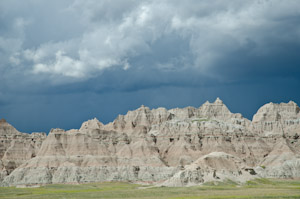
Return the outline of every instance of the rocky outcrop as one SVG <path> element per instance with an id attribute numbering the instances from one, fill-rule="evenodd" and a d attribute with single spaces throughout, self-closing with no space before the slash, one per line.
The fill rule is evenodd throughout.
<path id="1" fill-rule="evenodd" d="M 204 182 L 213 181 L 219 181 L 230 180 L 238 182 L 244 182 L 251 179 L 255 177 L 255 171 L 247 166 L 243 161 L 235 156 L 222 152 L 213 152 L 206 155 L 202 156 L 189 165 L 185 166 L 182 170 L 178 172 L 171 178 L 162 183 L 161 185 L 166 186 L 190 186 L 199 184 Z"/>
<path id="2" fill-rule="evenodd" d="M 119 115 L 115 121 L 105 125 L 95 119 L 83 123 L 80 129 L 74 129 L 67 131 L 60 129 L 53 129 L 42 143 L 42 136 L 36 147 L 34 144 L 34 155 L 30 157 L 29 153 L 12 171 L 8 176 L 2 176 L 2 185 L 44 184 L 51 183 L 77 183 L 103 181 L 128 181 L 138 183 L 147 183 L 168 186 L 186 186 L 200 184 L 209 181 L 221 181 L 229 179 L 238 182 L 244 182 L 252 178 L 261 177 L 278 177 L 283 178 L 300 177 L 299 168 L 300 141 L 299 136 L 299 107 L 293 102 L 277 104 L 268 104 L 259 109 L 251 121 L 245 118 L 241 114 L 231 113 L 224 103 L 218 98 L 214 103 L 207 102 L 198 108 L 189 107 L 181 109 L 177 108 L 168 110 L 164 108 L 151 109 L 143 106 L 124 115 Z M 20 134 L 11 125 L 3 135 Z M 12 149 L 21 147 L 23 152 L 29 149 L 25 146 L 13 145 Z M 1 158 L 0 169 L 6 167 Z M 10 153 L 17 157 L 21 152 Z"/>
<path id="3" fill-rule="evenodd" d="M 33 134 L 22 133 L 17 130 L 3 119 L 1 119 L 0 122 L 0 181 L 6 176 L 8 175 L 15 169 L 28 160 L 32 159 L 36 156 L 43 141 L 46 137 L 46 133 L 31 133 Z"/>
<path id="4" fill-rule="evenodd" d="M 290 101 L 289 103 L 281 103 L 279 104 L 269 103 L 261 107 L 258 111 L 253 117 L 253 125 L 255 130 L 261 133 L 270 134 L 274 135 L 275 134 L 286 136 L 288 137 L 298 135 L 300 126 L 300 109 L 295 102 Z"/>
<path id="5" fill-rule="evenodd" d="M 84 123 L 79 130 L 75 130 L 65 131 L 61 129 L 53 129 L 43 143 L 36 157 L 25 163 L 18 168 L 9 176 L 5 178 L 4 183 L 12 185 L 26 184 L 65 183 L 77 183 L 103 181 L 124 181 L 145 182 L 143 181 L 154 182 L 164 180 L 172 176 L 176 168 L 172 167 L 167 167 L 158 155 L 157 148 L 143 136 L 139 137 L 131 137 L 122 132 L 102 130 L 102 125 L 98 120 L 94 119 Z"/>

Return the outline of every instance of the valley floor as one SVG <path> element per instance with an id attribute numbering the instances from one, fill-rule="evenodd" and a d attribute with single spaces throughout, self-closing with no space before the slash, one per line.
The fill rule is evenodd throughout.
<path id="1" fill-rule="evenodd" d="M 124 198 L 133 198 L 137 199 L 142 198 L 152 199 L 156 198 L 169 199 L 181 199 L 185 198 L 190 199 L 230 199 L 232 198 L 237 199 L 241 198 L 242 199 L 254 199 L 269 198 L 267 199 L 291 198 L 295 199 L 300 197 L 300 180 L 276 180 L 259 179 L 247 182 L 247 184 L 241 186 L 231 182 L 215 184 L 212 183 L 201 186 L 187 187 L 179 187 L 175 188 L 171 187 L 149 187 L 135 184 L 114 182 L 104 183 L 96 183 L 76 185 L 48 185 L 36 188 L 26 188 L 4 187 L 0 187 L 0 198 L 13 199 L 11 198 L 24 199 L 22 198 L 33 199 L 35 198 L 40 199 L 66 199 L 70 198 L 74 199 L 81 198 L 85 199 L 94 198 L 111 198 L 115 199 Z"/>

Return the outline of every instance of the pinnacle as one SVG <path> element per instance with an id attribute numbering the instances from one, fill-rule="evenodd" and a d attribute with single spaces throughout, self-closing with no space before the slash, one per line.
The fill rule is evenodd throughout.
<path id="1" fill-rule="evenodd" d="M 291 100 L 287 103 L 290 104 L 295 104 L 295 105 L 297 104 L 293 101 Z"/>
<path id="2" fill-rule="evenodd" d="M 203 104 L 208 105 L 210 104 L 209 101 L 207 101 Z"/>
<path id="3" fill-rule="evenodd" d="M 6 123 L 6 121 L 3 117 L 0 121 L 0 123 Z"/>
<path id="4" fill-rule="evenodd" d="M 223 104 L 223 101 L 218 97 L 217 97 L 214 103 L 215 104 Z"/>
<path id="5" fill-rule="evenodd" d="M 96 118 L 96 117 L 91 120 L 92 121 L 101 122 Z"/>
<path id="6" fill-rule="evenodd" d="M 142 110 L 146 109 L 150 109 L 146 106 L 144 105 L 141 105 L 137 110 L 143 109 Z"/>

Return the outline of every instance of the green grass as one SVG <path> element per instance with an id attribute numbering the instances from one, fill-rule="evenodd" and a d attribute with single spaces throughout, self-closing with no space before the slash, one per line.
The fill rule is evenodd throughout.
<path id="1" fill-rule="evenodd" d="M 232 199 L 230 198 L 239 199 L 285 199 L 293 199 L 300 198 L 300 180 L 279 180 L 258 179 L 248 182 L 244 185 L 239 185 L 231 181 L 220 183 L 207 183 L 202 186 L 186 187 L 180 187 L 176 188 L 170 187 L 152 187 L 126 183 L 111 182 L 109 183 L 96 183 L 76 185 L 48 185 L 37 188 L 24 188 L 4 187 L 0 187 L 0 198 L 35 199 L 66 199 L 70 198 L 74 199 L 81 198 L 85 199 L 96 198 L 122 198 L 141 199 L 139 198 L 152 199 L 158 198 L 167 199 Z"/>

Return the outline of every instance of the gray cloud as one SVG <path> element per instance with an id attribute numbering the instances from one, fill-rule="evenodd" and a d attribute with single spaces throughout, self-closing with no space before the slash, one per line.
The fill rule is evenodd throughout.
<path id="1" fill-rule="evenodd" d="M 89 0 L 83 1 L 59 0 L 49 1 L 23 0 L 0 1 L 0 114 L 8 118 L 15 118 L 23 129 L 29 123 L 27 129 L 31 129 L 35 121 L 40 121 L 46 129 L 61 123 L 67 115 L 73 115 L 65 127 L 69 128 L 76 122 L 96 116 L 105 121 L 111 121 L 117 114 L 144 104 L 154 107 L 161 106 L 176 106 L 193 105 L 197 106 L 208 99 L 212 99 L 218 96 L 225 98 L 236 112 L 240 108 L 250 118 L 254 108 L 266 101 L 285 100 L 287 95 L 299 100 L 300 96 L 295 94 L 300 81 L 300 57 L 300 3 L 296 0 L 262 0 L 248 1 L 234 0 L 228 1 L 220 0 L 206 1 L 192 0 L 188 1 L 170 0 L 163 1 L 153 0 L 137 1 L 133 0 L 99 1 Z M 238 100 L 253 101 L 245 110 Z M 21 123 L 23 117 L 32 111 L 33 119 L 28 118 Z M 95 101 L 105 104 L 95 109 Z M 233 96 L 237 99 L 234 103 L 228 99 Z M 105 112 L 106 117 L 101 118 L 99 112 Z M 267 93 L 256 99 L 260 92 Z M 73 113 L 82 112 L 81 117 Z M 183 94 L 177 98 L 178 92 Z M 124 98 L 123 102 L 117 101 Z"/>
<path id="2" fill-rule="evenodd" d="M 173 57 L 167 53 L 162 56 L 167 56 L 163 63 L 157 60 L 152 67 L 170 68 L 179 63 L 181 67 L 195 67 L 204 74 L 211 76 L 215 75 L 211 68 L 220 64 L 219 62 L 234 52 L 247 49 L 246 54 L 268 56 L 276 50 L 276 43 L 287 42 L 299 43 L 300 38 L 298 22 L 300 6 L 297 2 L 292 0 L 284 1 L 263 1 L 215 1 L 211 2 L 201 1 L 120 1 L 112 3 L 108 1 L 56 1 L 52 3 L 43 3 L 35 1 L 29 1 L 32 6 L 20 5 L 16 8 L 6 1 L 2 7 L 14 8 L 9 14 L 13 27 L 8 27 L 15 37 L 0 37 L 0 43 L 1 49 L 8 49 L 3 53 L 9 59 L 5 62 L 14 65 L 29 65 L 24 69 L 34 77 L 41 74 L 48 74 L 50 81 L 64 83 L 63 77 L 68 77 L 75 81 L 82 81 L 100 75 L 105 69 L 113 67 L 120 67 L 126 70 L 130 67 L 138 68 L 131 60 L 151 54 L 155 50 L 155 44 L 164 38 L 176 36 L 177 40 L 167 44 L 166 49 L 171 49 L 183 42 L 187 43 L 189 53 L 184 56 Z M 31 9 L 37 11 L 36 15 L 29 13 Z M 159 59 L 160 54 L 152 59 Z"/>

